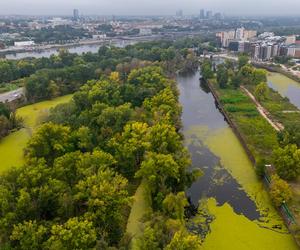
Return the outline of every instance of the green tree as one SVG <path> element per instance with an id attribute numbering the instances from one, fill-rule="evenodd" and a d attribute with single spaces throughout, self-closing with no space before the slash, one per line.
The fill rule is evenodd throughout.
<path id="1" fill-rule="evenodd" d="M 168 250 L 197 250 L 201 249 L 201 240 L 198 236 L 187 233 L 184 229 L 181 230 L 177 232 L 176 232 L 170 243 L 163 249 Z"/>
<path id="2" fill-rule="evenodd" d="M 292 124 L 294 125 L 287 125 L 284 130 L 278 133 L 278 137 L 279 141 L 282 146 L 285 146 L 289 144 L 296 144 L 299 148 L 300 146 L 300 126 L 298 125 Z"/>
<path id="3" fill-rule="evenodd" d="M 292 192 L 290 187 L 288 183 L 280 178 L 278 175 L 273 175 L 271 178 L 270 192 L 271 198 L 274 203 L 277 207 L 281 206 L 283 203 L 287 202 L 291 199 L 292 195 Z"/>
<path id="4" fill-rule="evenodd" d="M 116 135 L 109 143 L 110 147 L 113 149 L 115 158 L 119 163 L 120 171 L 128 176 L 132 176 L 138 168 L 144 157 L 145 151 L 151 146 L 147 139 L 148 132 L 149 128 L 146 123 L 135 122 L 128 124 L 124 127 L 124 132 L 120 135 Z"/>
<path id="5" fill-rule="evenodd" d="M 23 221 L 25 222 L 14 225 L 12 233 L 10 237 L 10 239 L 17 247 L 17 249 L 26 250 L 30 249 L 35 250 L 40 250 L 44 248 L 42 246 L 43 244 L 47 238 L 47 234 L 48 232 L 47 228 L 42 225 L 37 225 L 39 224 L 35 221 Z"/>
<path id="6" fill-rule="evenodd" d="M 39 127 L 33 136 L 28 143 L 25 154 L 29 158 L 43 158 L 49 163 L 53 163 L 54 159 L 66 153 L 71 151 L 74 147 L 72 140 L 71 131 L 69 127 L 55 124 L 50 122 L 42 125 L 43 126 Z"/>
<path id="7" fill-rule="evenodd" d="M 105 240 L 111 244 L 116 244 L 121 238 L 124 228 L 126 218 L 123 216 L 123 212 L 128 208 L 130 200 L 127 189 L 128 180 L 108 168 L 99 170 L 97 174 L 90 176 L 83 180 L 79 181 L 76 185 L 76 192 L 74 199 L 79 210 L 85 211 L 85 218 L 93 222 L 93 225 L 97 228 L 97 232 L 104 237 Z"/>
<path id="8" fill-rule="evenodd" d="M 242 82 L 241 76 L 238 74 L 234 74 L 231 79 L 231 83 L 233 87 L 237 89 L 238 88 L 239 88 Z"/>
<path id="9" fill-rule="evenodd" d="M 256 86 L 255 89 L 254 94 L 258 101 L 263 101 L 267 99 L 269 95 L 269 88 L 265 82 L 262 82 Z"/>
<path id="10" fill-rule="evenodd" d="M 218 65 L 217 70 L 217 83 L 219 84 L 220 88 L 226 88 L 228 83 L 228 72 L 224 65 L 223 64 L 219 64 L 221 65 Z"/>
<path id="11" fill-rule="evenodd" d="M 148 226 L 147 226 L 144 231 L 142 236 L 138 241 L 137 246 L 138 244 L 139 249 L 148 250 L 157 250 L 161 249 L 159 246 L 159 239 L 157 239 L 156 235 L 155 230 Z"/>
<path id="12" fill-rule="evenodd" d="M 151 145 L 149 149 L 151 151 L 163 154 L 175 153 L 181 150 L 182 146 L 182 144 L 179 136 L 174 127 L 168 124 L 162 123 L 158 123 L 156 124 L 150 128 L 148 136 L 150 145 Z"/>
<path id="13" fill-rule="evenodd" d="M 203 79 L 207 80 L 213 78 L 214 72 L 213 74 L 211 62 L 207 60 L 205 60 L 201 65 L 201 75 L 203 78 Z"/>
<path id="14" fill-rule="evenodd" d="M 300 173 L 300 151 L 297 147 L 296 145 L 292 144 L 293 145 L 288 145 L 283 148 L 279 148 L 275 150 L 274 149 L 273 158 L 273 162 L 276 169 L 278 175 L 282 178 L 286 180 L 292 180 L 298 177 Z"/>
<path id="15" fill-rule="evenodd" d="M 238 56 L 238 68 L 241 69 L 246 65 L 247 65 L 249 61 L 249 57 L 246 55 L 241 54 L 241 55 Z"/>
<path id="16" fill-rule="evenodd" d="M 252 73 L 252 80 L 253 84 L 257 85 L 262 83 L 266 83 L 267 81 L 267 71 L 263 69 L 254 69 Z"/>
<path id="17" fill-rule="evenodd" d="M 185 207 L 188 206 L 188 202 L 187 200 L 184 192 L 180 192 L 176 194 L 171 193 L 167 195 L 163 202 L 163 207 L 165 214 L 172 218 L 180 220 L 183 225 L 184 223 L 184 217 Z"/>
<path id="18" fill-rule="evenodd" d="M 53 250 L 59 249 L 64 250 L 83 250 L 94 249 L 96 244 L 97 234 L 96 230 L 93 226 L 93 223 L 87 220 L 81 220 L 75 217 L 68 220 L 65 224 L 61 225 L 53 225 L 51 229 L 51 235 L 46 244 L 46 249 Z"/>
<path id="19" fill-rule="evenodd" d="M 154 194 L 158 191 L 162 192 L 164 195 L 168 189 L 167 179 L 171 178 L 178 179 L 179 177 L 179 165 L 175 162 L 173 157 L 169 154 L 167 155 L 150 152 L 146 155 L 146 159 L 142 162 L 141 167 L 136 173 L 135 176 L 137 178 L 144 178 L 148 184 L 149 187 L 153 194 Z"/>
<path id="20" fill-rule="evenodd" d="M 254 68 L 250 65 L 246 65 L 244 66 L 240 69 L 238 75 L 239 73 L 239 77 L 241 80 L 241 84 L 245 85 L 250 84 L 252 84 L 253 79 L 252 75 L 253 77 L 253 72 Z"/>

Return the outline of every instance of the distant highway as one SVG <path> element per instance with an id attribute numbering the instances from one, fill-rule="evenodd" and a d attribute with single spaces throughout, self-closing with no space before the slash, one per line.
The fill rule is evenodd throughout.
<path id="1" fill-rule="evenodd" d="M 0 102 L 11 102 L 18 99 L 24 95 L 24 88 L 20 88 L 18 89 L 13 91 L 7 92 L 0 94 Z"/>

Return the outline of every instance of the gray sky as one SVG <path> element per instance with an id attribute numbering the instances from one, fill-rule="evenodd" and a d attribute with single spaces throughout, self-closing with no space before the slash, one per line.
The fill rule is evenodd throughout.
<path id="1" fill-rule="evenodd" d="M 300 0 L 213 0 L 0 0 L 0 15 L 7 14 L 22 14 L 35 15 L 39 14 L 43 15 L 50 14 L 55 14 L 60 15 L 71 14 L 74 8 L 78 8 L 82 14 L 112 15 L 147 15 L 174 14 L 176 10 L 181 9 L 183 10 L 185 14 L 197 14 L 201 8 L 217 11 L 231 15 L 232 14 L 237 15 L 241 14 L 252 15 L 300 15 Z"/>

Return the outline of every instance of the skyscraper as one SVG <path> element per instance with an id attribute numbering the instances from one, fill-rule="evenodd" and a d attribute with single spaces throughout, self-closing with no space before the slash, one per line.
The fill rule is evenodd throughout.
<path id="1" fill-rule="evenodd" d="M 182 10 L 178 10 L 176 13 L 176 16 L 179 17 L 183 17 L 183 11 Z"/>
<path id="2" fill-rule="evenodd" d="M 79 20 L 79 10 L 78 9 L 74 9 L 73 12 L 73 18 L 75 21 Z"/>
<path id="3" fill-rule="evenodd" d="M 207 19 L 211 19 L 213 15 L 212 11 L 207 11 L 206 13 L 206 17 Z"/>
<path id="4" fill-rule="evenodd" d="M 200 11 L 200 19 L 205 19 L 205 11 L 206 10 L 202 9 Z"/>

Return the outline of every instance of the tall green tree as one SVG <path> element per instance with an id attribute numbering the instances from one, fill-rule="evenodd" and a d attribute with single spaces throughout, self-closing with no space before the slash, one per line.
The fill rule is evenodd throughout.
<path id="1" fill-rule="evenodd" d="M 220 88 L 226 88 L 228 84 L 228 79 L 229 79 L 228 75 L 228 71 L 227 70 L 223 64 L 219 64 L 221 65 L 218 65 L 217 70 L 217 83 L 219 84 Z"/>
<path id="2" fill-rule="evenodd" d="M 292 180 L 296 178 L 300 175 L 300 149 L 298 149 L 296 145 L 292 144 L 293 145 L 288 145 L 283 148 L 279 148 L 275 150 L 274 149 L 273 158 L 273 162 L 276 169 L 277 174 L 282 178 L 286 180 Z"/>

